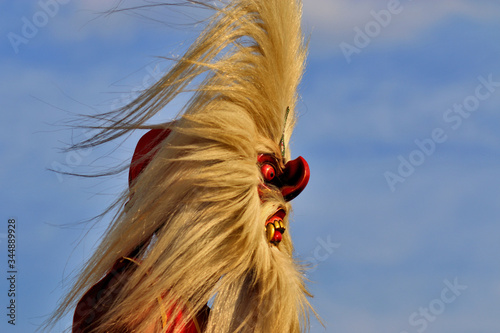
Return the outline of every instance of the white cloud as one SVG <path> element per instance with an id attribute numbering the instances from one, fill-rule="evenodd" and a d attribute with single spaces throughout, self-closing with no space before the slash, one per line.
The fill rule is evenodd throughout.
<path id="1" fill-rule="evenodd" d="M 207 17 L 207 12 L 197 7 L 169 6 L 165 5 L 166 1 L 129 0 L 125 1 L 115 0 L 78 0 L 71 4 L 65 12 L 58 16 L 51 28 L 55 37 L 65 40 L 78 40 L 96 36 L 108 40 L 131 40 L 142 31 L 147 31 L 152 34 L 161 34 L 162 38 L 171 37 L 175 35 L 182 35 L 196 30 L 195 23 Z M 170 29 L 178 27 L 183 30 Z M 165 29 L 163 35 L 161 29 Z"/>
<path id="2" fill-rule="evenodd" d="M 408 40 L 416 36 L 440 21 L 453 16 L 461 16 L 476 21 L 495 19 L 500 16 L 500 3 L 491 1 L 451 0 L 429 1 L 431 0 L 414 1 L 402 0 L 397 8 L 399 13 L 391 15 L 391 20 L 388 26 L 384 28 L 377 39 L 392 41 Z M 393 0 L 384 1 L 362 0 L 304 0 L 304 9 L 305 27 L 323 38 L 328 38 L 330 43 L 338 44 L 343 41 L 351 42 L 355 34 L 353 30 L 356 26 L 363 29 L 367 23 L 374 20 L 370 13 L 373 9 L 376 12 L 387 8 L 387 4 Z"/>
<path id="3" fill-rule="evenodd" d="M 435 128 L 443 128 L 449 136 L 447 143 L 475 144 L 484 148 L 496 149 L 498 145 L 497 134 L 493 125 L 497 123 L 498 115 L 495 111 L 500 107 L 500 90 L 495 91 L 487 100 L 481 101 L 477 109 L 467 119 L 463 119 L 459 127 L 454 129 L 443 118 L 448 109 L 453 109 L 455 103 L 462 104 L 467 97 L 473 95 L 479 83 L 477 76 L 481 75 L 487 77 L 487 71 L 478 71 L 477 74 L 466 75 L 454 81 L 445 79 L 443 83 L 433 83 L 433 78 L 420 77 L 415 74 L 402 75 L 397 71 L 405 69 L 399 64 L 395 64 L 392 69 L 388 64 L 376 64 L 388 69 L 388 75 L 380 71 L 365 73 L 353 71 L 347 75 L 343 73 L 335 74 L 333 69 L 327 65 L 323 69 L 312 74 L 303 94 L 305 105 L 299 107 L 303 114 L 297 128 L 297 133 L 307 133 L 308 141 L 317 143 L 327 141 L 331 143 L 351 142 L 388 144 L 392 146 L 403 145 L 413 145 L 414 140 L 429 137 Z M 498 81 L 498 75 L 494 75 L 493 80 Z"/>
<path id="4" fill-rule="evenodd" d="M 105 39 L 126 40 L 133 38 L 137 27 L 137 21 L 124 14 L 116 14 L 106 15 L 105 13 L 113 8 L 114 0 L 106 1 L 81 1 L 74 3 L 71 7 L 54 18 L 50 23 L 50 29 L 54 38 L 65 41 L 69 41 L 82 40 L 91 37 L 97 37 Z"/>

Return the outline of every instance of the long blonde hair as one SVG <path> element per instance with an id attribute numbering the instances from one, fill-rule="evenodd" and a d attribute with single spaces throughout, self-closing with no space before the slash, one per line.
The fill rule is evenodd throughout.
<path id="1" fill-rule="evenodd" d="M 194 317 L 207 302 L 213 302 L 206 329 L 209 333 L 234 332 L 299 332 L 308 330 L 310 307 L 301 267 L 292 256 L 293 248 L 289 233 L 283 234 L 283 241 L 277 246 L 270 245 L 265 236 L 264 222 L 281 207 L 287 214 L 283 222 L 287 225 L 291 207 L 279 193 L 271 190 L 257 191 L 262 178 L 256 163 L 259 152 L 282 156 L 279 145 L 282 135 L 287 148 L 282 162 L 290 159 L 288 143 L 294 125 L 297 88 L 303 72 L 306 54 L 301 28 L 301 4 L 299 0 L 236 0 L 219 7 L 213 5 L 214 14 L 199 37 L 187 51 L 161 79 L 132 102 L 114 114 L 98 136 L 80 145 L 85 146 L 100 144 L 141 127 L 180 93 L 189 89 L 196 78 L 202 78 L 190 100 L 175 123 L 159 124 L 155 127 L 171 127 L 172 133 L 159 146 L 151 162 L 133 183 L 129 193 L 124 193 L 119 202 L 129 202 L 112 221 L 100 244 L 55 314 L 54 321 L 71 309 L 87 290 L 106 274 L 117 260 L 137 250 L 141 264 L 134 269 L 120 288 L 113 304 L 100 322 L 95 332 L 119 331 L 125 327 L 130 331 L 142 332 L 161 316 L 157 298 L 162 298 L 166 308 L 183 306 L 185 322 Z M 288 107 L 291 111 L 285 123 L 285 115 Z"/>

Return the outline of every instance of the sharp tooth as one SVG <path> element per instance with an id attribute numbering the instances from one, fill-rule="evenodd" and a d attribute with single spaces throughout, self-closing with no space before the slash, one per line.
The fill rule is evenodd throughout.
<path id="1" fill-rule="evenodd" d="M 266 226 L 266 236 L 268 241 L 271 241 L 273 238 L 275 233 L 275 229 L 276 229 L 274 224 L 272 223 L 268 223 Z"/>

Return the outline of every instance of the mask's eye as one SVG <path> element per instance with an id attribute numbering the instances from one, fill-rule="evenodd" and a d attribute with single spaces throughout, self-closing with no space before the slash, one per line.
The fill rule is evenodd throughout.
<path id="1" fill-rule="evenodd" d="M 269 164 L 263 164 L 261 168 L 261 172 L 265 181 L 269 182 L 273 180 L 276 174 L 273 166 Z"/>

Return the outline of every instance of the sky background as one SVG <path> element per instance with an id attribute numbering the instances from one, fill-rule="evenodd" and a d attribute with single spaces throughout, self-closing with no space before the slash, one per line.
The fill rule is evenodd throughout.
<path id="1" fill-rule="evenodd" d="M 500 333 L 500 227 L 498 219 L 500 215 L 500 132 L 500 2 L 495 0 L 349 0 L 304 0 L 304 31 L 310 39 L 308 66 L 301 86 L 300 117 L 292 141 L 292 156 L 304 155 L 311 167 L 311 180 L 305 191 L 294 201 L 294 221 L 289 231 L 294 237 L 297 257 L 314 267 L 308 273 L 313 303 L 326 328 L 313 319 L 311 332 L 360 333 Z M 198 27 L 180 28 L 172 24 L 200 18 L 201 12 L 179 18 L 179 13 L 141 12 L 166 24 L 128 14 L 105 16 L 97 14 L 112 7 L 115 1 L 89 0 L 31 1 L 0 1 L 0 91 L 1 125 L 0 138 L 0 270 L 0 332 L 32 332 L 45 320 L 71 281 L 71 275 L 89 256 L 109 217 L 90 231 L 85 221 L 100 213 L 127 186 L 126 173 L 106 179 L 85 179 L 59 175 L 47 170 L 51 168 L 71 172 L 94 172 L 129 160 L 140 133 L 106 147 L 68 153 L 60 151 L 69 143 L 85 139 L 84 131 L 66 126 L 76 115 L 108 111 L 127 102 L 152 83 L 170 64 L 156 56 L 176 57 L 194 40 Z M 16 219 L 16 326 L 8 325 L 7 237 L 8 219 Z M 162 113 L 160 120 L 174 116 L 181 102 Z M 70 324 L 69 316 L 53 330 L 58 333 Z"/>

